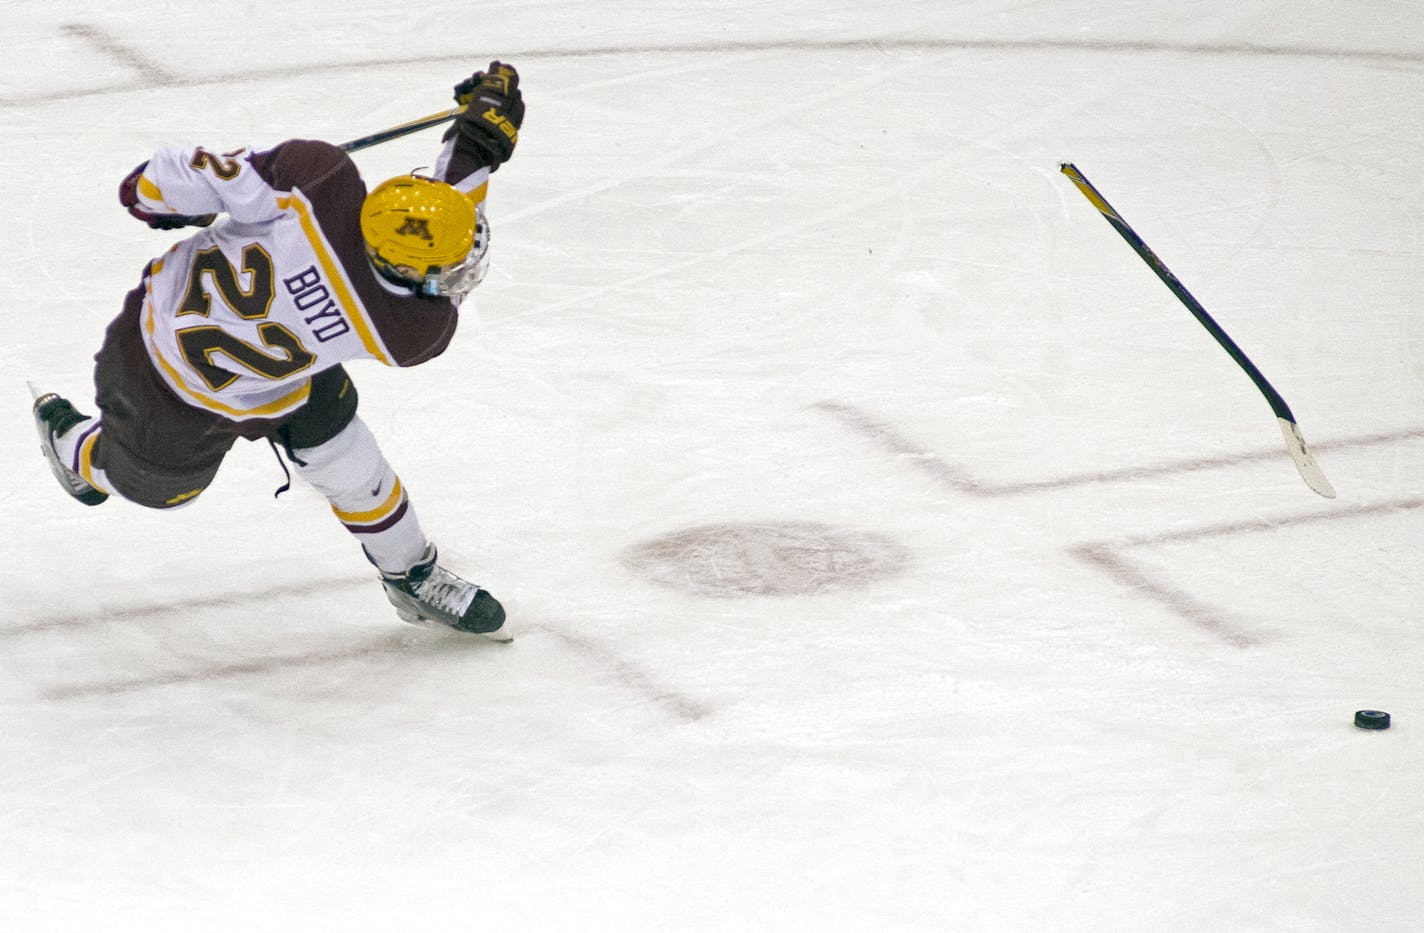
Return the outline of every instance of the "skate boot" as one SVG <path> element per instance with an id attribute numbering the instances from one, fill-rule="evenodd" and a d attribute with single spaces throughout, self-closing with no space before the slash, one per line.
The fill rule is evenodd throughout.
<path id="1" fill-rule="evenodd" d="M 33 413 L 41 442 L 41 449 L 49 464 L 52 472 L 66 492 L 83 504 L 92 506 L 100 504 L 108 498 L 108 494 L 96 488 L 83 479 L 80 475 L 63 463 L 55 447 L 55 440 L 89 417 L 78 412 L 69 401 L 54 393 L 43 393 L 36 396 L 33 408 Z"/>
<path id="2" fill-rule="evenodd" d="M 433 622 L 464 632 L 480 634 L 492 640 L 504 642 L 512 641 L 512 637 L 503 627 L 505 613 L 502 605 L 486 591 L 437 565 L 435 545 L 429 545 L 421 559 L 404 574 L 380 574 L 388 598 L 402 620 L 416 624 Z"/>

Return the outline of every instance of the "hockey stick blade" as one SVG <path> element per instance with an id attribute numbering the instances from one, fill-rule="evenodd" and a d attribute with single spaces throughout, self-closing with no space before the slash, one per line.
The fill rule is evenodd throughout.
<path id="1" fill-rule="evenodd" d="M 1284 418 L 1277 418 L 1288 451 L 1305 483 L 1314 491 L 1323 497 L 1332 499 L 1336 497 L 1335 491 L 1306 445 L 1298 425 L 1295 421 Z"/>
<path id="2" fill-rule="evenodd" d="M 1307 447 L 1294 416 L 1286 402 L 1258 369 L 1142 239 L 1101 194 L 1071 162 L 1060 163 L 1060 169 L 1193 315 L 1252 380 L 1277 416 L 1289 453 L 1302 478 L 1313 491 L 1326 498 L 1334 498 L 1336 493 Z"/>

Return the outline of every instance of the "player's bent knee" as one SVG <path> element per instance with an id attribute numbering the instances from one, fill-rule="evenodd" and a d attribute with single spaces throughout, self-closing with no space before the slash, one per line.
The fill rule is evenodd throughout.
<path id="1" fill-rule="evenodd" d="M 320 447 L 330 442 L 346 430 L 356 416 L 359 398 L 355 387 L 342 367 L 338 365 L 320 373 L 311 380 L 309 400 L 305 405 L 285 421 L 279 431 L 279 437 L 289 450 L 307 450 Z"/>

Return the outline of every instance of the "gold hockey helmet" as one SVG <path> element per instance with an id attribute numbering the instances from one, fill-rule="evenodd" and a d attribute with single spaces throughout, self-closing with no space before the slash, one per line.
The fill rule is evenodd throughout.
<path id="1" fill-rule="evenodd" d="M 412 173 L 392 178 L 375 187 L 365 198 L 360 213 L 360 227 L 371 262 L 384 277 L 410 287 L 425 296 L 462 296 L 483 278 L 489 231 L 473 200 L 449 184 Z"/>

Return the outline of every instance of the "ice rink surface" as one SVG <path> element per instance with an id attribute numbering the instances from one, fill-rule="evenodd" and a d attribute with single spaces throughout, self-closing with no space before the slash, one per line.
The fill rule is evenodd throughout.
<path id="1" fill-rule="evenodd" d="M 7 4 L 0 87 L 4 297 L 0 682 L 0 924 L 5 930 L 986 931 L 1418 931 L 1424 924 L 1424 569 L 1424 239 L 1424 42 L 1417 4 L 1400 0 L 1208 0 L 1171 4 L 989 0 L 437 3 L 94 4 L 86 11 L 28 0 Z M 69 502 L 36 452 L 26 379 L 92 406 L 91 359 L 125 292 L 175 235 L 144 229 L 116 205 L 117 182 L 157 146 L 185 141 L 225 149 L 309 136 L 341 142 L 449 106 L 449 86 L 494 57 L 519 66 L 529 108 L 518 153 L 491 183 L 494 265 L 449 352 L 411 371 L 354 365 L 363 410 L 448 564 L 508 601 L 516 640 L 508 647 L 400 624 L 353 541 L 310 487 L 273 499 L 282 474 L 266 445 L 240 444 L 203 497 L 176 513 Z M 1257 389 L 1061 174 L 1067 159 L 1095 183 L 1287 398 L 1339 496 L 1326 501 L 1301 483 Z M 434 162 L 436 130 L 357 154 L 369 182 Z M 1357 708 L 1390 710 L 1394 728 L 1371 734 L 1351 725 Z"/>

